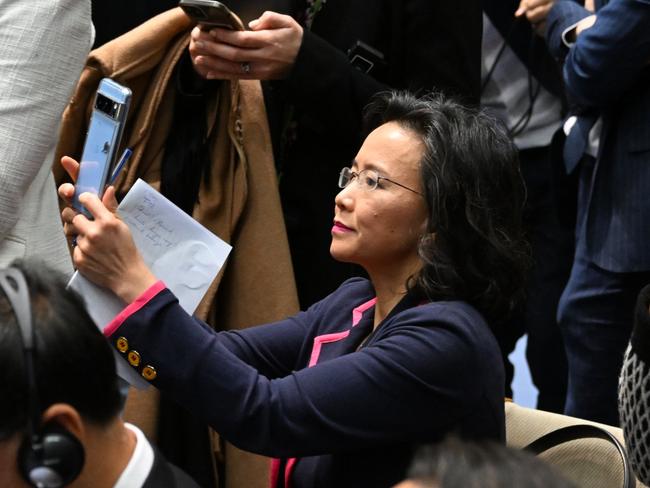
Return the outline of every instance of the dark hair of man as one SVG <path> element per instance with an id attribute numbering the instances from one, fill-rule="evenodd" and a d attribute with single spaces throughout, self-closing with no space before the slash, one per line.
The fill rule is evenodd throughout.
<path id="1" fill-rule="evenodd" d="M 11 306 L 4 293 L 0 292 L 0 440 L 5 440 L 20 432 L 24 432 L 28 422 L 30 396 L 36 394 L 41 412 L 54 403 L 66 403 L 75 408 L 85 421 L 101 426 L 106 425 L 119 414 L 121 403 L 118 387 L 114 361 L 110 347 L 85 310 L 82 300 L 75 292 L 65 289 L 65 282 L 60 275 L 41 263 L 18 263 L 12 265 L 23 270 L 29 289 L 35 338 L 34 364 L 36 392 L 29 391 L 20 330 Z"/>
<path id="2" fill-rule="evenodd" d="M 366 121 L 372 128 L 391 121 L 413 131 L 421 137 L 425 149 L 420 168 L 428 215 L 427 232 L 420 241 L 419 254 L 424 264 L 420 271 L 409 280 L 408 288 L 433 300 L 460 299 L 472 304 L 495 326 L 513 310 L 523 291 L 525 271 L 529 261 L 528 246 L 523 238 L 522 217 L 525 189 L 519 166 L 517 151 L 505 132 L 483 113 L 437 94 L 419 98 L 404 92 L 387 92 L 378 95 L 367 108 Z"/>
<path id="3" fill-rule="evenodd" d="M 573 484 L 554 471 L 552 467 L 531 453 L 492 442 L 477 443 L 464 441 L 454 438 L 450 438 L 438 445 L 421 447 L 416 453 L 407 474 L 409 479 L 425 488 L 508 488 L 515 487 L 538 488 L 574 488 Z"/>

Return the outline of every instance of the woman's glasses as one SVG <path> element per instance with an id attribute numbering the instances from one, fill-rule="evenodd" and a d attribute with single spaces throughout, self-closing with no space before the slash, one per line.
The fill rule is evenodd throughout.
<path id="1" fill-rule="evenodd" d="M 341 188 L 346 188 L 355 178 L 357 183 L 362 189 L 369 191 L 376 189 L 380 180 L 385 180 L 421 196 L 423 195 L 419 192 L 402 184 L 388 178 L 379 175 L 375 170 L 367 169 L 357 172 L 352 171 L 349 167 L 344 167 L 339 174 L 338 186 Z"/>

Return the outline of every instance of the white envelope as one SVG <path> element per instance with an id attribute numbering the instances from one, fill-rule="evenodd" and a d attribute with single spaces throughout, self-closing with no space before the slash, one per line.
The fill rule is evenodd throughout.
<path id="1" fill-rule="evenodd" d="M 163 281 L 179 300 L 180 305 L 189 315 L 193 313 L 223 265 L 232 248 L 139 178 L 118 206 L 118 215 L 129 226 L 136 246 L 155 276 Z M 122 311 L 126 304 L 110 291 L 93 284 L 76 271 L 67 286 L 82 294 L 89 313 L 101 331 Z M 150 384 L 114 349 L 118 375 L 139 389 L 147 388 Z"/>

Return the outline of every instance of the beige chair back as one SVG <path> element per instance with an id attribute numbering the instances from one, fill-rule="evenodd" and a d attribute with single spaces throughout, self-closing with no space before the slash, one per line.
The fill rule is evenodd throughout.
<path id="1" fill-rule="evenodd" d="M 617 449 L 609 442 L 595 437 L 566 442 L 539 455 L 579 488 L 617 488 L 623 486 L 623 464 Z M 566 426 L 580 424 L 591 424 L 606 430 L 613 434 L 624 445 L 622 430 L 619 428 L 563 415 L 523 407 L 511 402 L 505 402 L 506 418 L 506 439 L 509 446 L 517 448 L 523 448 L 543 435 L 547 433 Z M 646 487 L 637 480 L 636 488 Z"/>

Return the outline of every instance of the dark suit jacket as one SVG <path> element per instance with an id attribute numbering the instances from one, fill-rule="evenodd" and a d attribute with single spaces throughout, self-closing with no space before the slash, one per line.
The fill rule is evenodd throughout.
<path id="1" fill-rule="evenodd" d="M 613 0 L 596 12 L 598 19 L 595 25 L 581 34 L 569 50 L 561 41 L 562 31 L 591 13 L 571 1 L 559 0 L 549 14 L 547 35 L 549 47 L 559 59 L 564 59 L 563 75 L 569 100 L 581 109 L 602 116 L 603 124 L 598 155 L 587 205 L 585 225 L 588 258 L 604 269 L 616 272 L 650 271 L 650 197 L 650 72 L 648 68 L 650 57 L 650 2 L 646 0 Z"/>
<path id="2" fill-rule="evenodd" d="M 154 452 L 154 461 L 150 473 L 141 488 L 199 488 L 198 484 L 184 472 L 174 465 L 168 462 L 156 447 L 152 445 Z"/>

